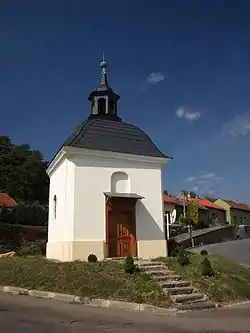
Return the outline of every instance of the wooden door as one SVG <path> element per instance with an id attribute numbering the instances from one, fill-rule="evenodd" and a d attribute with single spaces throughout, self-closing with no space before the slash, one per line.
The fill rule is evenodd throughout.
<path id="1" fill-rule="evenodd" d="M 115 211 L 110 211 L 108 214 L 108 239 L 109 257 L 125 257 L 129 254 L 135 257 L 136 253 L 135 227 L 134 215 L 132 211 L 123 212 Z"/>

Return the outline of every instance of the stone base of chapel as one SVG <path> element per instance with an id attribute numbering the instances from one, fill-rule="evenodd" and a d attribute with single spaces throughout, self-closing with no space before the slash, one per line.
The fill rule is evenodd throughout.
<path id="1" fill-rule="evenodd" d="M 74 261 L 76 260 L 87 261 L 88 256 L 93 253 L 97 256 L 98 260 L 103 260 L 105 257 L 106 249 L 106 245 L 104 241 L 73 241 L 71 242 L 48 242 L 46 249 L 46 257 L 49 259 L 53 259 L 61 261 Z"/>
<path id="2" fill-rule="evenodd" d="M 106 242 L 102 241 L 74 241 L 70 242 L 47 242 L 46 255 L 47 259 L 52 259 L 62 261 L 72 261 L 76 260 L 87 261 L 88 256 L 93 253 L 97 256 L 98 260 L 102 260 L 108 257 L 108 250 Z M 167 249 L 166 240 L 144 240 L 142 241 L 137 241 L 137 257 L 144 259 L 153 259 L 159 257 L 167 257 Z"/>
<path id="3" fill-rule="evenodd" d="M 144 259 L 154 259 L 160 257 L 166 257 L 168 253 L 167 250 L 167 244 L 166 240 L 145 240 L 141 241 L 137 241 L 137 247 L 138 257 Z"/>

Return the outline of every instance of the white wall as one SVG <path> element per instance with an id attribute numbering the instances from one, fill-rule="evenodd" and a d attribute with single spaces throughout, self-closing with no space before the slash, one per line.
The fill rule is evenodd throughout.
<path id="1" fill-rule="evenodd" d="M 71 160 L 76 164 L 75 173 L 75 181 L 74 195 L 75 199 L 74 208 L 74 241 L 95 240 L 105 240 L 105 199 L 104 192 L 111 192 L 111 177 L 114 172 L 123 172 L 127 173 L 129 177 L 130 189 L 131 193 L 137 193 L 145 198 L 137 202 L 136 210 L 137 224 L 137 240 L 161 240 L 165 239 L 164 234 L 163 204 L 162 197 L 162 174 L 160 166 L 153 166 L 149 163 L 143 162 L 130 161 L 112 158 L 103 158 L 85 156 L 87 157 L 76 157 Z"/>
<path id="2" fill-rule="evenodd" d="M 73 240 L 73 230 L 74 208 L 74 173 L 75 165 L 70 161 L 65 158 L 55 171 L 50 177 L 49 204 L 49 213 L 48 236 L 48 242 L 69 241 Z M 54 194 L 57 198 L 56 213 L 56 219 L 54 213 Z"/>

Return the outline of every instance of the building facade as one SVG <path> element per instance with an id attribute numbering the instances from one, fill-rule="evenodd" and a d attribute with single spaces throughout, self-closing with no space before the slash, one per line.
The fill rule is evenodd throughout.
<path id="1" fill-rule="evenodd" d="M 215 204 L 219 206 L 224 208 L 226 212 L 226 219 L 227 223 L 235 225 L 250 225 L 250 205 L 244 204 L 237 201 L 229 200 L 219 199 L 215 201 Z"/>
<path id="2" fill-rule="evenodd" d="M 143 258 L 154 258 L 167 255 L 163 209 L 163 197 L 162 174 L 164 165 L 168 162 L 168 157 L 158 150 L 151 140 L 142 130 L 135 126 L 122 121 L 118 114 L 118 103 L 119 97 L 110 87 L 106 73 L 107 63 L 103 60 L 101 64 L 101 79 L 98 88 L 90 93 L 91 110 L 89 118 L 81 123 L 76 130 L 65 142 L 50 164 L 47 171 L 50 178 L 49 214 L 47 253 L 47 258 L 55 259 L 63 261 L 82 260 L 87 260 L 89 254 L 95 254 L 99 260 L 109 257 L 124 257 L 129 254 Z"/>

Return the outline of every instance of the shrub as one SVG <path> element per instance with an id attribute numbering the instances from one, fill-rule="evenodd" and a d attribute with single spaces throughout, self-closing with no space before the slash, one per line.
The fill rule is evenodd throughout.
<path id="1" fill-rule="evenodd" d="M 171 238 L 167 241 L 168 252 L 169 256 L 175 257 L 179 249 L 179 245 L 176 241 L 175 239 Z"/>
<path id="2" fill-rule="evenodd" d="M 179 253 L 180 248 L 175 248 L 171 253 L 171 257 L 177 257 Z"/>
<path id="3" fill-rule="evenodd" d="M 177 259 L 178 263 L 183 266 L 188 265 L 190 262 L 188 254 L 184 249 L 185 248 L 181 247 L 178 252 Z"/>
<path id="4" fill-rule="evenodd" d="M 30 256 L 39 255 L 44 255 L 46 251 L 46 243 L 42 242 L 30 242 L 25 244 L 24 244 L 18 249 L 17 254 L 20 256 L 25 256 L 32 255 Z"/>
<path id="5" fill-rule="evenodd" d="M 207 256 L 208 254 L 207 250 L 204 249 L 200 251 L 200 255 L 203 256 Z"/>
<path id="6" fill-rule="evenodd" d="M 126 273 L 132 274 L 137 271 L 137 268 L 135 264 L 134 265 L 134 260 L 132 256 L 129 254 L 126 258 L 124 264 L 124 269 Z"/>
<path id="7" fill-rule="evenodd" d="M 206 256 L 202 259 L 201 264 L 201 272 L 203 276 L 208 276 L 210 277 L 214 275 L 214 271 L 211 265 L 211 263 L 209 259 Z"/>
<path id="8" fill-rule="evenodd" d="M 96 263 L 97 261 L 97 256 L 94 254 L 90 254 L 88 257 L 88 262 L 92 263 Z"/>

